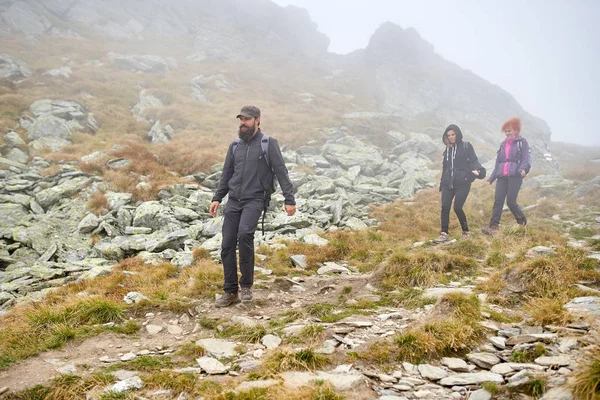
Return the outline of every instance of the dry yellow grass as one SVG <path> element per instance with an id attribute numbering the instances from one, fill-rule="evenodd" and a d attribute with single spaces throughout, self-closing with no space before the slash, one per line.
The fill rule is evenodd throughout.
<path id="1" fill-rule="evenodd" d="M 101 215 L 107 212 L 109 207 L 108 200 L 105 194 L 100 191 L 96 191 L 90 198 L 87 205 L 88 210 L 93 213 L 97 215 Z"/>

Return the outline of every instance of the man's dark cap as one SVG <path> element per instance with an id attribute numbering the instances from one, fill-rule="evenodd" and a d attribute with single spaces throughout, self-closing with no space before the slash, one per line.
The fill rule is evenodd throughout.
<path id="1" fill-rule="evenodd" d="M 255 106 L 244 106 L 239 113 L 236 118 L 240 118 L 242 116 L 249 118 L 256 118 L 261 116 L 261 112 L 259 108 Z"/>

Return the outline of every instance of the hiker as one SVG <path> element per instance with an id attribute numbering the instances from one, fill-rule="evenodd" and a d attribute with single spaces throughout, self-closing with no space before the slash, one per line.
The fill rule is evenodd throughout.
<path id="1" fill-rule="evenodd" d="M 529 173 L 531 166 L 531 156 L 529 146 L 525 138 L 520 135 L 521 129 L 521 120 L 518 118 L 512 118 L 503 123 L 502 130 L 506 138 L 501 144 L 496 159 L 495 167 L 488 180 L 490 185 L 497 180 L 495 191 L 495 196 L 491 219 L 488 226 L 481 229 L 485 234 L 492 235 L 497 232 L 505 200 L 509 208 L 515 217 L 518 225 L 527 225 L 527 220 L 525 216 L 516 201 L 524 178 Z"/>
<path id="2" fill-rule="evenodd" d="M 215 302 L 216 307 L 225 307 L 241 302 L 250 302 L 252 298 L 252 291 L 254 271 L 254 235 L 260 215 L 266 211 L 276 176 L 285 198 L 285 210 L 288 216 L 294 215 L 296 208 L 292 185 L 277 140 L 264 134 L 260 128 L 261 111 L 256 106 L 244 106 L 236 117 L 240 120 L 238 138 L 230 145 L 225 160 L 221 178 L 210 206 L 210 215 L 214 217 L 223 198 L 229 193 L 229 198 L 226 205 L 222 230 L 223 237 L 221 254 L 224 272 L 224 295 Z M 238 295 L 238 282 L 236 250 L 239 241 L 241 299 Z"/>
<path id="3" fill-rule="evenodd" d="M 444 130 L 442 140 L 446 147 L 443 153 L 443 159 L 442 174 L 440 183 L 441 201 L 441 232 L 439 237 L 433 240 L 434 243 L 442 243 L 449 240 L 449 217 L 452 204 L 454 199 L 454 210 L 461 225 L 463 238 L 470 238 L 471 236 L 463 207 L 470 191 L 471 183 L 476 179 L 483 179 L 486 174 L 486 170 L 479 162 L 473 147 L 471 143 L 464 141 L 462 132 L 457 125 L 451 124 Z"/>

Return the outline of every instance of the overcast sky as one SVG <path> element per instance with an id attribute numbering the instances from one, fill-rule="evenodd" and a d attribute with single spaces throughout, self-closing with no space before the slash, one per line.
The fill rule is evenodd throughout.
<path id="1" fill-rule="evenodd" d="M 551 127 L 553 141 L 565 141 L 574 143 L 600 145 L 600 0 L 351 0 L 273 0 L 280 5 L 292 4 L 307 9 L 321 32 L 325 33 L 331 40 L 329 51 L 344 54 L 366 46 L 372 33 L 384 22 L 391 21 L 405 28 L 412 25 L 423 38 L 432 43 L 439 54 L 510 92 L 528 112 L 546 120 Z"/>

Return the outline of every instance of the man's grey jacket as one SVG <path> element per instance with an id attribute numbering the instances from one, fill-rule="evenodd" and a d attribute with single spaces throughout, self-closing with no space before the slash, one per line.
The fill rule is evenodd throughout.
<path id="1" fill-rule="evenodd" d="M 221 178 L 212 201 L 220 202 L 229 192 L 229 197 L 239 201 L 255 199 L 264 199 L 266 191 L 270 184 L 271 171 L 262 153 L 261 141 L 264 136 L 260 129 L 248 142 L 241 140 L 235 148 L 235 155 L 233 151 L 233 142 L 229 147 L 226 157 Z M 276 139 L 270 136 L 268 150 L 270 163 L 284 195 L 286 205 L 295 205 L 295 200 L 293 192 L 293 186 L 289 178 L 288 173 L 280 148 Z"/>

